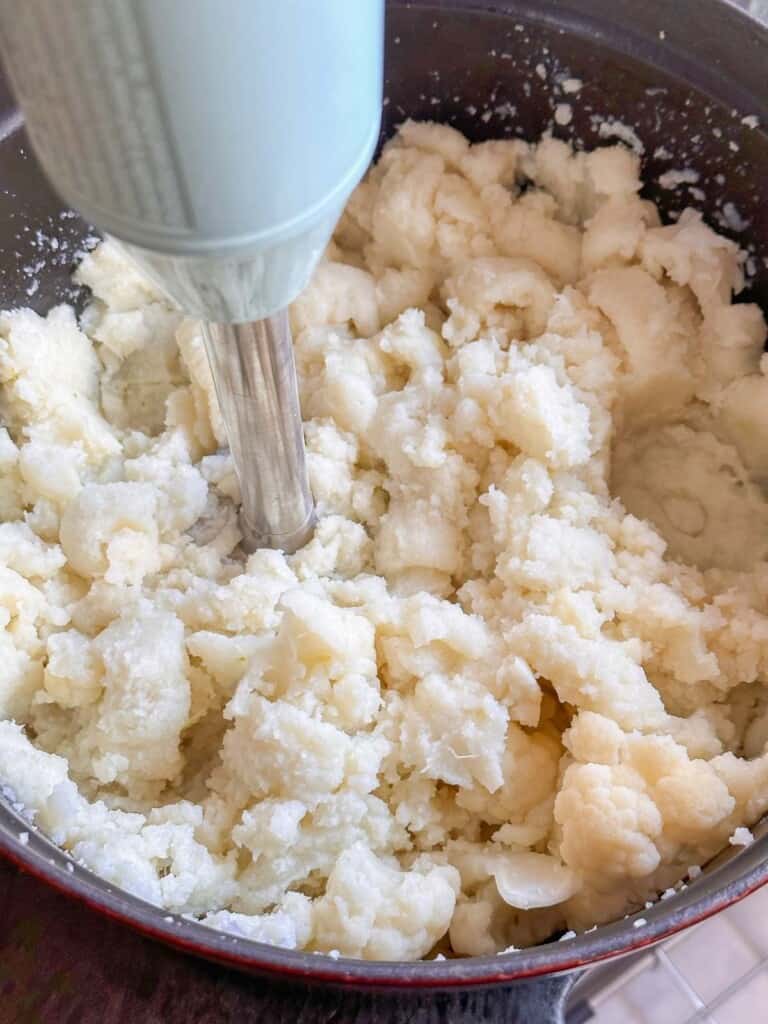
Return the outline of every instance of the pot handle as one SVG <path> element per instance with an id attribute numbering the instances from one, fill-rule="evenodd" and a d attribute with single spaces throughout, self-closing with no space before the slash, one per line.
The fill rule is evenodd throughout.
<path id="1" fill-rule="evenodd" d="M 481 990 L 450 993 L 447 1002 L 441 1005 L 441 994 L 427 995 L 425 1004 L 432 1003 L 430 1016 L 423 1018 L 431 1024 L 445 1021 L 451 1024 L 473 1024 L 486 1021 L 501 1024 L 566 1024 L 566 1004 L 568 995 L 577 978 L 576 974 L 543 977 L 514 983 L 512 985 Z M 407 1009 L 400 1017 L 393 1018 L 396 1024 L 408 1024 L 420 1018 Z M 388 1018 L 375 1016 L 370 1018 L 370 1024 L 382 1024 Z M 362 1018 L 359 1024 L 369 1024 L 368 1018 Z"/>
<path id="2" fill-rule="evenodd" d="M 263 992 L 260 998 L 243 1001 L 253 1015 L 245 1020 L 268 1021 L 272 1024 L 380 1024 L 508 1024 L 566 1024 L 566 998 L 578 975 L 573 974 L 549 976 L 489 988 L 441 991 L 427 989 L 393 992 L 382 991 L 374 992 L 292 987 L 288 990 L 274 986 Z M 579 1024 L 591 1016 L 578 1013 L 583 1006 L 567 1018 L 568 1024 Z"/>

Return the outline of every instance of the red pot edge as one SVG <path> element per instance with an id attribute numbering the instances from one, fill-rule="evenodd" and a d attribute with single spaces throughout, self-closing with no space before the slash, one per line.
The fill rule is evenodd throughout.
<path id="1" fill-rule="evenodd" d="M 66 897 L 107 918 L 128 926 L 132 931 L 182 952 L 249 974 L 273 975 L 276 980 L 296 979 L 307 982 L 367 989 L 381 988 L 391 990 L 470 988 L 523 981 L 585 968 L 640 951 L 695 925 L 737 903 L 768 883 L 768 863 L 759 878 L 742 891 L 725 896 L 690 919 L 671 921 L 668 926 L 646 937 L 637 928 L 637 939 L 605 952 L 524 970 L 499 970 L 476 976 L 453 978 L 441 975 L 434 978 L 389 976 L 345 974 L 343 968 L 330 970 L 318 965 L 318 969 L 265 962 L 256 957 L 213 949 L 205 943 L 188 939 L 173 930 L 175 926 L 165 929 L 146 922 L 129 913 L 119 911 L 67 884 L 66 879 L 26 859 L 23 853 L 2 842 L 0 837 L 0 854 L 20 870 L 34 877 Z M 354 963 L 358 968 L 364 961 L 354 959 Z M 397 971 L 399 965 L 395 964 L 392 971 Z M 343 959 L 333 963 L 343 965 Z M 458 962 L 465 963 L 472 957 Z"/>

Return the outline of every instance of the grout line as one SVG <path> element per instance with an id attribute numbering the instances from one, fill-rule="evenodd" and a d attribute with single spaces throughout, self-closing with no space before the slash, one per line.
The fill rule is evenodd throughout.
<path id="1" fill-rule="evenodd" d="M 768 954 L 763 953 L 750 943 L 750 949 L 759 956 L 758 961 L 744 974 L 735 979 L 721 992 L 709 1002 L 705 1002 L 692 985 L 666 952 L 670 943 L 666 942 L 662 946 L 655 949 L 650 953 L 638 958 L 631 968 L 590 998 L 590 1004 L 596 1011 L 603 1001 L 613 995 L 621 995 L 624 984 L 655 963 L 669 975 L 677 987 L 691 1003 L 692 1014 L 685 1018 L 684 1024 L 718 1024 L 711 1012 L 724 1004 L 731 996 L 768 967 Z M 746 937 L 739 931 L 746 942 Z M 729 922 L 735 926 L 735 922 Z"/>
<path id="2" fill-rule="evenodd" d="M 653 952 L 647 952 L 636 957 L 630 965 L 615 978 L 601 986 L 599 990 L 589 997 L 590 1004 L 596 1006 L 623 988 L 625 984 L 653 963 Z"/>
<path id="3" fill-rule="evenodd" d="M 715 1009 L 722 1005 L 731 996 L 740 989 L 750 983 L 752 979 L 764 971 L 768 960 L 764 960 L 754 965 L 751 969 L 739 978 L 732 982 L 708 1004 L 707 1009 Z"/>
<path id="4" fill-rule="evenodd" d="M 706 1008 L 704 1010 L 696 1012 L 693 1017 L 689 1018 L 684 1024 L 719 1024 L 713 1017 L 711 1017 Z"/>
<path id="5" fill-rule="evenodd" d="M 663 948 L 660 948 L 655 951 L 655 955 L 659 963 L 666 969 L 683 993 L 687 996 L 694 1006 L 696 1013 L 707 1008 L 705 1003 L 688 980 L 673 962 Z"/>
<path id="6" fill-rule="evenodd" d="M 725 1003 L 737 992 L 768 968 L 768 954 L 761 949 L 759 944 L 745 934 L 727 911 L 724 916 L 730 926 L 736 930 L 747 947 L 756 958 L 756 962 L 744 974 L 733 980 L 719 993 L 708 1002 L 701 997 L 686 976 L 683 969 L 674 963 L 666 951 L 691 932 L 686 931 L 652 950 L 631 958 L 629 968 L 613 979 L 604 987 L 589 995 L 589 1003 L 593 1010 L 599 1012 L 600 1004 L 612 995 L 623 997 L 622 989 L 627 982 L 649 968 L 656 967 L 663 970 L 690 1005 L 689 1015 L 685 1019 L 684 1024 L 717 1024 L 714 1012 Z M 634 1014 L 634 1007 L 626 1006 L 627 1011 Z M 621 1024 L 629 1024 L 628 1016 Z M 632 1021 L 637 1019 L 633 1014 Z M 706 928 L 706 923 L 700 926 Z"/>

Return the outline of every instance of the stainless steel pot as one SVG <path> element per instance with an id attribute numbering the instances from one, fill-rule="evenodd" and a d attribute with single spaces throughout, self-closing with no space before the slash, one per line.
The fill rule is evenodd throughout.
<path id="1" fill-rule="evenodd" d="M 646 191 L 668 215 L 691 200 L 684 190 L 664 190 L 657 179 L 664 170 L 690 166 L 700 174 L 694 203 L 718 226 L 745 227 L 740 242 L 751 245 L 753 275 L 747 296 L 768 308 L 768 145 L 767 30 L 725 0 L 443 0 L 389 3 L 385 135 L 407 115 L 453 123 L 474 140 L 513 134 L 534 139 L 553 123 L 553 81 L 573 76 L 584 83 L 579 93 L 558 97 L 572 104 L 573 122 L 554 133 L 590 145 L 599 144 L 599 121 L 613 118 L 634 129 L 644 144 Z M 427 963 L 365 963 L 286 951 L 220 933 L 167 913 L 111 886 L 72 861 L 0 801 L 0 853 L 67 894 L 157 940 L 275 981 L 254 1007 L 254 1020 L 342 1020 L 408 1022 L 501 1020 L 535 1022 L 561 1021 L 565 995 L 578 969 L 650 945 L 724 908 L 768 881 L 768 836 L 760 826 L 756 843 L 738 853 L 729 849 L 683 892 L 641 913 L 645 923 L 629 918 L 574 938 L 506 955 Z M 88 227 L 61 207 L 46 184 L 26 142 L 23 125 L 5 85 L 0 80 L 0 308 L 25 304 L 42 311 L 61 300 L 80 301 L 69 276 L 79 250 L 87 243 Z M 26 846 L 18 840 L 21 830 L 31 832 Z M 326 987 L 308 999 L 308 986 Z"/>

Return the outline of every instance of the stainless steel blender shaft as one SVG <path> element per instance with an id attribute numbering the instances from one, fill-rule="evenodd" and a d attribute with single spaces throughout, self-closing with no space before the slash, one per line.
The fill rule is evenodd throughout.
<path id="1" fill-rule="evenodd" d="M 242 324 L 208 323 L 204 325 L 206 347 L 242 493 L 241 526 L 244 546 L 249 552 L 261 547 L 279 548 L 291 554 L 309 539 L 315 524 L 314 508 L 307 475 L 292 343 L 287 311 L 283 310 L 265 319 Z"/>

